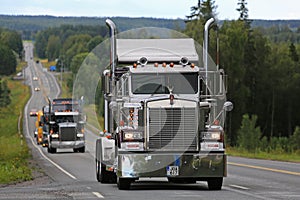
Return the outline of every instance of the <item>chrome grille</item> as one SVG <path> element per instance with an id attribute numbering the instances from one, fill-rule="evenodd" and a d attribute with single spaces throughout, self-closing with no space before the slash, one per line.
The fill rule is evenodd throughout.
<path id="1" fill-rule="evenodd" d="M 76 128 L 74 127 L 61 127 L 60 130 L 60 140 L 63 141 L 75 141 L 76 139 Z"/>
<path id="2" fill-rule="evenodd" d="M 197 114 L 197 108 L 149 108 L 149 121 L 148 119 L 149 127 L 149 143 L 148 148 L 151 150 L 197 150 L 197 129 L 198 125 Z"/>

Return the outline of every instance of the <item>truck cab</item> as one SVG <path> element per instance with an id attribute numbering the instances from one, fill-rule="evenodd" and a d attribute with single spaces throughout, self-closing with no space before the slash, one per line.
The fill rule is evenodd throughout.
<path id="1" fill-rule="evenodd" d="M 50 104 L 50 110 L 48 126 L 49 124 L 48 148 L 48 152 L 53 153 L 57 152 L 57 148 L 73 148 L 73 152 L 85 152 L 85 142 L 84 125 L 85 123 L 81 109 L 81 106 L 78 100 L 66 98 L 62 98 L 58 99 L 54 99 Z"/>
<path id="2" fill-rule="evenodd" d="M 115 65 L 103 72 L 105 123 L 105 129 L 96 143 L 96 172 L 97 180 L 103 183 L 116 181 L 119 189 L 129 189 L 131 183 L 143 177 L 165 177 L 170 182 L 189 183 L 199 181 L 207 181 L 209 189 L 221 189 L 223 180 L 227 173 L 226 168 L 227 158 L 225 152 L 224 132 L 225 112 L 232 108 L 231 102 L 226 102 L 226 92 L 224 83 L 225 77 L 224 71 L 212 66 L 209 70 L 201 64 L 200 57 L 196 49 L 195 42 L 192 38 L 150 39 L 117 39 L 112 37 L 112 52 L 117 61 Z M 107 24 L 113 24 L 109 20 Z"/>

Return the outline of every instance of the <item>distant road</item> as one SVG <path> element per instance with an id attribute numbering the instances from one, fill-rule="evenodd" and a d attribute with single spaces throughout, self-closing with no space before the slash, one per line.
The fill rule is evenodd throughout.
<path id="1" fill-rule="evenodd" d="M 49 72 L 45 72 L 42 68 L 41 64 L 37 63 L 32 59 L 33 55 L 33 47 L 31 43 L 25 43 L 27 66 L 26 71 L 26 81 L 32 88 L 32 97 L 25 108 L 24 132 L 34 157 L 48 177 L 47 181 L 41 183 L 16 185 L 4 188 L 0 188 L 0 199 L 80 199 L 84 200 L 93 199 L 120 199 L 124 200 L 141 199 L 152 199 L 156 200 L 161 199 L 230 199 L 234 200 L 259 199 L 295 199 L 300 200 L 300 163 L 292 163 L 271 161 L 233 157 L 228 157 L 228 177 L 225 179 L 222 191 L 209 191 L 206 182 L 197 182 L 197 184 L 174 184 L 168 183 L 166 179 L 144 179 L 132 184 L 131 190 L 127 191 L 119 191 L 116 184 L 101 184 L 96 181 L 94 156 L 95 146 L 97 135 L 89 131 L 86 134 L 86 153 L 73 153 L 72 149 L 68 149 L 64 150 L 58 149 L 58 153 L 54 154 L 47 153 L 47 149 L 36 145 L 33 137 L 34 123 L 34 119 L 29 117 L 28 114 L 31 109 L 38 109 L 46 104 L 46 96 L 53 98 L 57 97 L 61 91 L 53 75 Z M 39 81 L 32 81 L 33 76 L 39 77 Z M 33 90 L 37 86 L 42 90 L 37 92 Z"/>

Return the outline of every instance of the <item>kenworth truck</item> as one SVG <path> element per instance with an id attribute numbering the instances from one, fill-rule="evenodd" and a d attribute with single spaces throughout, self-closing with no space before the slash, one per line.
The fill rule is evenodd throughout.
<path id="1" fill-rule="evenodd" d="M 224 71 L 216 66 L 209 66 L 207 53 L 208 41 L 208 30 L 214 19 L 209 20 L 205 26 L 205 36 L 203 52 L 203 61 L 195 46 L 195 41 L 191 38 L 163 39 L 123 39 L 117 38 L 115 24 L 108 18 L 106 22 L 110 29 L 111 53 L 111 64 L 103 73 L 104 111 L 104 129 L 96 143 L 96 177 L 100 183 L 117 182 L 118 189 L 129 189 L 132 183 L 140 178 L 157 177 L 166 177 L 169 182 L 178 183 L 196 183 L 196 181 L 207 181 L 209 190 L 221 190 L 223 179 L 227 174 L 227 158 L 225 153 L 224 130 L 225 113 L 233 108 L 233 104 L 226 100 L 225 76 Z"/>
<path id="2" fill-rule="evenodd" d="M 49 99 L 49 116 L 48 114 L 49 119 L 48 124 L 49 128 L 48 143 L 48 153 L 56 153 L 57 148 L 73 148 L 73 152 L 85 152 L 85 137 L 84 130 L 85 118 L 82 112 L 81 101 L 69 98 L 58 98 L 51 101 Z"/>

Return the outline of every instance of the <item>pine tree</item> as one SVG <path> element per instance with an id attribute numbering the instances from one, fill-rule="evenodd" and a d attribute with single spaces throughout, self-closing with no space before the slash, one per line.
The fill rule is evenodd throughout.
<path id="1" fill-rule="evenodd" d="M 244 21 L 248 19 L 248 10 L 246 6 L 247 4 L 246 0 L 239 0 L 238 4 L 239 6 L 239 8 L 235 9 L 240 13 L 239 20 L 240 20 Z"/>
<path id="2" fill-rule="evenodd" d="M 299 60 L 299 55 L 298 54 L 295 46 L 294 43 L 291 43 L 289 47 L 289 55 L 292 60 L 297 63 Z"/>
<path id="3" fill-rule="evenodd" d="M 201 3 L 201 0 L 198 0 L 197 6 L 192 6 L 191 9 L 191 15 L 187 16 L 186 16 L 188 20 L 186 21 L 197 20 L 201 20 L 205 22 L 209 19 L 213 17 L 214 18 L 216 18 L 217 14 L 216 11 L 217 7 L 214 0 L 203 0 Z"/>

